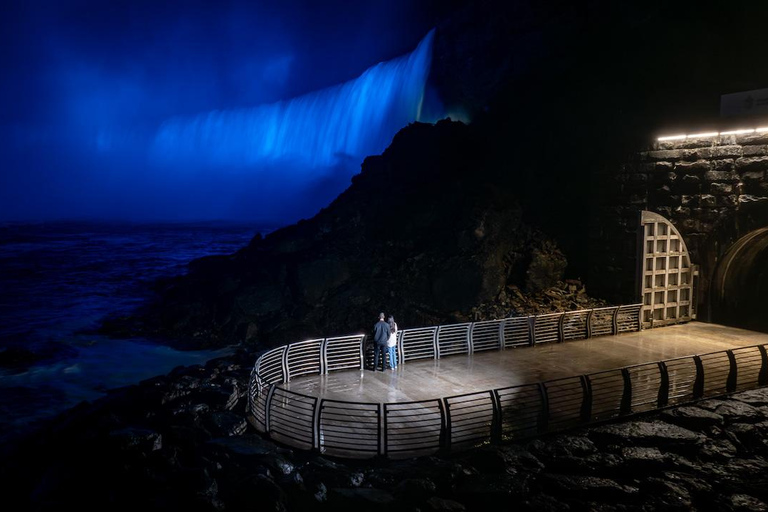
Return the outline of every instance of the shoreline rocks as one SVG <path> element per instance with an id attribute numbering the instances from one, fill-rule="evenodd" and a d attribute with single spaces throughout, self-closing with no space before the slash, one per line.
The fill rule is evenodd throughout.
<path id="1" fill-rule="evenodd" d="M 277 445 L 256 432 L 245 419 L 247 384 L 255 354 L 243 350 L 234 355 L 174 371 L 110 393 L 99 401 L 81 404 L 1 448 L 0 480 L 4 482 L 6 499 L 19 504 L 18 510 L 60 510 L 74 506 L 82 510 L 158 510 L 181 509 L 207 511 L 258 510 L 484 510 L 501 500 L 517 510 L 544 511 L 575 510 L 716 510 L 721 511 L 768 510 L 768 389 L 757 389 L 536 438 L 444 455 L 398 460 L 338 460 Z"/>

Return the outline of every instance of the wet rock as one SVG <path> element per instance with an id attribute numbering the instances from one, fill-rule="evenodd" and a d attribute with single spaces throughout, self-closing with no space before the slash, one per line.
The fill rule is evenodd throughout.
<path id="1" fill-rule="evenodd" d="M 467 508 L 462 504 L 452 500 L 433 496 L 426 501 L 423 507 L 423 511 L 434 512 L 464 512 Z"/>
<path id="2" fill-rule="evenodd" d="M 715 409 L 715 413 L 722 415 L 727 423 L 754 423 L 766 420 L 766 414 L 759 409 L 747 403 L 739 401 L 730 401 L 719 405 Z"/>
<path id="3" fill-rule="evenodd" d="M 146 454 L 153 451 L 161 449 L 163 445 L 162 440 L 162 435 L 157 432 L 145 428 L 131 427 L 126 427 L 110 433 L 110 439 L 117 445 L 119 450 L 127 452 Z"/>
<path id="4" fill-rule="evenodd" d="M 664 420 L 689 430 L 701 432 L 713 426 L 720 426 L 724 423 L 724 419 L 722 415 L 697 406 L 684 406 L 677 408 L 666 410 L 661 413 L 661 418 Z"/>

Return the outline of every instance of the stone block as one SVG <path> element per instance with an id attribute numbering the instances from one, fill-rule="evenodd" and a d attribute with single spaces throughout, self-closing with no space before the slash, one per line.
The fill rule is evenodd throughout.
<path id="1" fill-rule="evenodd" d="M 675 149 L 671 150 L 664 150 L 652 151 L 641 153 L 641 157 L 650 161 L 678 161 L 691 156 L 691 150 Z"/>
<path id="2" fill-rule="evenodd" d="M 763 181 L 765 176 L 765 171 L 746 171 L 741 175 L 741 179 L 746 182 L 749 181 Z"/>
<path id="3" fill-rule="evenodd" d="M 708 171 L 704 173 L 704 181 L 736 182 L 739 180 L 739 176 L 735 173 L 724 171 Z"/>
<path id="4" fill-rule="evenodd" d="M 685 174 L 682 179 L 682 183 L 687 184 L 697 184 L 697 185 L 701 183 L 701 177 L 696 175 L 689 174 Z"/>
<path id="5" fill-rule="evenodd" d="M 713 161 L 713 170 L 717 171 L 721 171 L 732 172 L 735 170 L 735 160 L 731 159 L 726 159 L 722 160 L 717 160 Z"/>
<path id="6" fill-rule="evenodd" d="M 717 203 L 715 196 L 707 194 L 702 194 L 699 199 L 699 203 L 702 208 L 708 208 L 715 207 Z"/>
<path id="7" fill-rule="evenodd" d="M 695 207 L 699 205 L 699 196 L 697 195 L 682 195 L 681 198 L 681 204 L 684 206 L 688 206 Z"/>
<path id="8" fill-rule="evenodd" d="M 710 162 L 705 160 L 699 160 L 694 162 L 678 162 L 675 167 L 676 172 L 688 175 L 700 175 L 705 172 L 710 170 L 712 166 Z"/>
<path id="9" fill-rule="evenodd" d="M 715 146 L 697 149 L 692 152 L 696 158 L 709 160 L 712 159 L 735 158 L 742 156 L 742 147 L 738 145 L 726 145 L 724 146 Z"/>
<path id="10" fill-rule="evenodd" d="M 674 211 L 675 215 L 679 217 L 683 217 L 687 218 L 690 217 L 691 211 L 690 207 L 679 206 L 674 209 Z"/>
<path id="11" fill-rule="evenodd" d="M 751 145 L 747 146 L 743 146 L 742 153 L 744 157 L 768 155 L 768 145 Z"/>
<path id="12" fill-rule="evenodd" d="M 745 146 L 748 145 L 763 145 L 768 144 L 768 132 L 763 132 L 758 134 L 744 135 L 738 137 L 738 143 Z"/>
<path id="13" fill-rule="evenodd" d="M 733 192 L 733 185 L 729 184 L 721 183 L 711 183 L 709 188 L 711 194 L 719 195 L 730 194 Z"/>
<path id="14" fill-rule="evenodd" d="M 738 172 L 741 173 L 752 171 L 763 171 L 768 170 L 768 155 L 763 157 L 743 157 L 736 160 L 735 165 Z"/>
<path id="15" fill-rule="evenodd" d="M 737 205 L 739 201 L 738 202 L 739 195 L 735 194 L 731 194 L 729 195 L 725 195 L 717 197 L 717 205 L 725 207 L 733 207 Z"/>

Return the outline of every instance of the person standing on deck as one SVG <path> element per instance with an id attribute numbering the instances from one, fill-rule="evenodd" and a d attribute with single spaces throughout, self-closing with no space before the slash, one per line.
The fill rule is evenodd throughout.
<path id="1" fill-rule="evenodd" d="M 397 342 L 397 325 L 392 315 L 389 315 L 388 321 L 390 332 L 390 336 L 387 344 L 389 357 L 390 367 L 391 370 L 395 370 L 397 367 L 397 356 L 396 352 Z"/>
<path id="2" fill-rule="evenodd" d="M 385 320 L 385 315 L 383 312 L 379 314 L 379 319 L 374 328 L 374 371 L 377 371 L 379 358 L 381 355 L 382 361 L 382 371 L 384 371 L 387 345 L 390 335 L 390 326 Z"/>

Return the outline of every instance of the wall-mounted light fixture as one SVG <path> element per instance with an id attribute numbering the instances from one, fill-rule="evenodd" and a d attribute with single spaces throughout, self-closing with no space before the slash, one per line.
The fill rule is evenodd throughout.
<path id="1" fill-rule="evenodd" d="M 656 141 L 671 141 L 691 139 L 712 138 L 720 136 L 735 135 L 739 135 L 768 132 L 768 127 L 760 127 L 753 129 L 740 129 L 721 132 L 709 132 L 690 134 L 684 134 L 660 137 Z"/>

